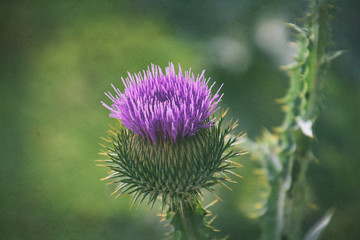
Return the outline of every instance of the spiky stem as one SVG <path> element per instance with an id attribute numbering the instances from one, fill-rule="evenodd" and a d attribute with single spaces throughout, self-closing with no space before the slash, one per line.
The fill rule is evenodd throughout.
<path id="1" fill-rule="evenodd" d="M 328 23 L 330 16 L 328 12 L 329 5 L 329 1 L 325 0 L 318 0 L 314 2 L 311 14 L 308 20 L 309 55 L 305 65 L 308 72 L 304 77 L 304 82 L 308 89 L 305 91 L 305 95 L 304 107 L 301 114 L 297 119 L 300 130 L 292 130 L 292 135 L 296 145 L 296 149 L 293 155 L 293 162 L 291 172 L 291 182 L 286 196 L 284 209 L 285 215 L 285 225 L 282 235 L 282 239 L 296 240 L 301 238 L 302 234 L 302 222 L 306 206 L 306 174 L 309 163 L 313 160 L 312 147 L 313 138 L 311 129 L 311 134 L 307 133 L 308 129 L 300 125 L 309 122 L 312 126 L 318 116 L 321 103 L 321 81 L 324 76 L 324 70 L 326 66 L 325 61 L 325 49 L 327 45 L 328 37 Z M 304 121 L 301 123 L 298 121 Z"/>
<path id="2" fill-rule="evenodd" d="M 195 236 L 196 229 L 192 228 L 194 227 L 191 223 L 191 217 L 193 213 L 192 206 L 184 206 L 183 212 L 179 213 L 181 214 L 181 218 L 184 231 L 184 237 L 185 235 L 187 239 L 192 240 L 196 240 L 196 234 Z"/>
<path id="3" fill-rule="evenodd" d="M 171 220 L 171 223 L 174 228 L 173 232 L 171 234 L 172 239 L 181 240 L 198 240 L 213 239 L 208 236 L 212 230 L 205 218 L 208 212 L 201 206 L 199 202 L 195 201 L 185 201 L 173 206 L 167 211 L 167 218 Z"/>
<path id="4" fill-rule="evenodd" d="M 314 159 L 312 152 L 313 135 L 312 128 L 315 121 L 318 116 L 321 103 L 321 87 L 327 63 L 341 53 L 327 54 L 325 50 L 328 42 L 328 24 L 330 17 L 328 12 L 331 0 L 316 0 L 311 3 L 310 11 L 303 27 L 290 24 L 298 33 L 298 54 L 295 64 L 286 68 L 290 78 L 290 88 L 286 96 L 282 99 L 285 111 L 285 117 L 282 125 L 273 133 L 265 132 L 261 140 L 256 143 L 251 144 L 253 149 L 249 149 L 255 157 L 261 159 L 267 174 L 271 190 L 267 205 L 267 210 L 263 218 L 263 240 L 295 240 L 303 238 L 302 227 L 302 222 L 306 209 L 307 198 L 306 193 L 306 174 L 309 163 Z"/>

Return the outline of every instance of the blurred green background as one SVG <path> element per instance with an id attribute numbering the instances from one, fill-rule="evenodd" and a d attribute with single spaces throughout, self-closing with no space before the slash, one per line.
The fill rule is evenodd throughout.
<path id="1" fill-rule="evenodd" d="M 230 107 L 229 115 L 239 119 L 239 130 L 247 131 L 249 138 L 257 138 L 264 127 L 271 128 L 280 124 L 283 115 L 275 100 L 285 94 L 288 84 L 287 76 L 278 67 L 291 62 L 295 49 L 289 42 L 294 38 L 284 22 L 300 23 L 306 7 L 305 1 L 266 0 L 192 1 L 144 0 L 112 1 L 78 0 L 46 1 L 15 0 L 0 2 L 0 54 L 1 105 L 0 230 L 0 239 L 161 239 L 170 229 L 160 222 L 156 206 L 150 213 L 144 207 L 129 209 L 129 197 L 114 198 L 110 196 L 113 188 L 98 180 L 106 175 L 107 170 L 94 165 L 98 157 L 100 139 L 114 120 L 108 117 L 108 110 L 101 106 L 100 101 L 107 100 L 104 92 L 110 90 L 111 82 L 121 88 L 120 77 L 144 69 L 151 63 L 166 67 L 169 61 L 180 63 L 185 70 L 191 67 L 195 74 L 206 68 L 206 75 L 219 84 L 224 82 L 222 107 Z M 314 207 L 310 208 L 304 226 L 309 227 L 329 208 L 334 207 L 336 212 L 322 239 L 357 239 L 360 233 L 359 219 L 360 215 L 360 147 L 359 107 L 360 101 L 360 53 L 359 5 L 357 0 L 338 1 L 334 9 L 332 49 L 350 49 L 347 54 L 334 61 L 324 83 L 324 107 L 314 129 L 318 140 L 313 150 L 321 163 L 310 165 L 309 184 Z M 210 209 L 218 216 L 213 225 L 221 230 L 219 236 L 229 234 L 231 239 L 259 239 L 259 212 L 255 204 L 266 191 L 264 179 L 254 173 L 255 162 L 243 156 L 238 161 L 246 166 L 238 171 L 245 178 L 230 186 L 234 191 L 219 188 L 219 194 L 223 200 Z"/>

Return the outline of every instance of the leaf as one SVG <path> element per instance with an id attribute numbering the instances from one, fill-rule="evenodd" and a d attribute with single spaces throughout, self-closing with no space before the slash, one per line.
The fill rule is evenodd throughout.
<path id="1" fill-rule="evenodd" d="M 328 53 L 324 56 L 324 60 L 323 61 L 327 63 L 331 62 L 334 59 L 346 53 L 348 51 L 346 50 L 340 50 L 336 51 Z"/>
<path id="2" fill-rule="evenodd" d="M 311 120 L 304 120 L 300 117 L 297 117 L 296 119 L 299 127 L 300 127 L 301 130 L 303 134 L 311 138 L 313 138 L 313 130 L 312 132 L 313 121 Z"/>
<path id="3" fill-rule="evenodd" d="M 305 235 L 304 240 L 318 240 L 320 235 L 326 227 L 330 222 L 333 214 L 334 214 L 334 210 L 332 209 L 328 211 L 327 211 L 323 217 L 311 228 L 308 231 Z"/>

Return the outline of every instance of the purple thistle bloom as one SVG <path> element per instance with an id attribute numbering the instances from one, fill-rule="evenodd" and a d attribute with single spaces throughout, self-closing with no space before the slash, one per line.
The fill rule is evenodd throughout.
<path id="1" fill-rule="evenodd" d="M 126 79 L 121 78 L 125 87 L 124 93 L 121 93 L 119 89 L 112 86 L 116 94 L 114 97 L 110 92 L 104 93 L 114 102 L 110 107 L 103 102 L 101 103 L 111 111 L 110 116 L 121 120 L 123 125 L 134 132 L 156 143 L 158 137 L 163 137 L 165 141 L 169 137 L 175 142 L 177 138 L 182 138 L 193 135 L 202 128 L 207 128 L 213 126 L 215 119 L 209 119 L 211 115 L 219 109 L 217 106 L 223 95 L 219 96 L 220 87 L 213 97 L 210 92 L 215 83 L 208 87 L 209 79 L 205 80 L 204 71 L 195 78 L 193 73 L 191 73 L 191 69 L 183 74 L 179 64 L 179 72 L 176 76 L 174 65 L 170 62 L 169 65 L 165 70 L 166 74 L 164 75 L 160 67 L 152 64 L 147 71 L 140 72 L 134 76 L 129 73 Z"/>

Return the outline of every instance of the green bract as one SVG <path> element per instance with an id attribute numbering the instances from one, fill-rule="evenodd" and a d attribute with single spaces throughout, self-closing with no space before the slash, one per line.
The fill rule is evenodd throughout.
<path id="1" fill-rule="evenodd" d="M 214 127 L 202 129 L 193 136 L 188 136 L 175 142 L 168 140 L 162 140 L 155 143 L 129 130 L 121 125 L 109 131 L 109 137 L 105 140 L 110 144 L 103 153 L 109 158 L 104 160 L 105 166 L 111 169 L 110 175 L 103 179 L 113 179 L 113 183 L 118 184 L 114 192 L 120 194 L 125 193 L 133 195 L 133 203 L 135 203 L 138 199 L 140 203 L 147 199 L 148 204 L 153 205 L 158 196 L 162 198 L 163 205 L 168 204 L 172 207 L 182 207 L 185 202 L 198 202 L 203 190 L 207 190 L 212 191 L 214 185 L 219 183 L 225 185 L 223 181 L 232 181 L 226 174 L 229 173 L 237 175 L 230 170 L 240 165 L 230 160 L 241 153 L 232 147 L 238 142 L 239 135 L 235 136 L 231 134 L 232 130 L 236 127 L 236 123 L 223 125 L 223 119 L 226 112 L 220 116 Z"/>

